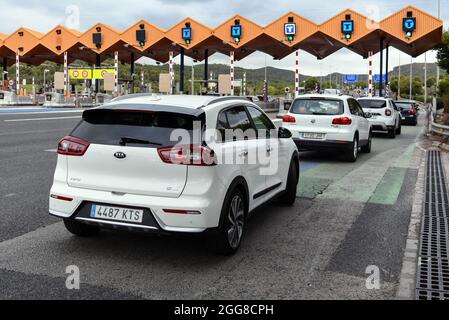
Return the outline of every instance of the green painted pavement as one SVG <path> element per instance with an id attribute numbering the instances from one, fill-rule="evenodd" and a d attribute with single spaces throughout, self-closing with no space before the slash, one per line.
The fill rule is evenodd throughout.
<path id="1" fill-rule="evenodd" d="M 388 205 L 393 205 L 397 202 L 408 168 L 390 167 L 385 174 L 369 201 L 371 203 L 383 204 Z"/>

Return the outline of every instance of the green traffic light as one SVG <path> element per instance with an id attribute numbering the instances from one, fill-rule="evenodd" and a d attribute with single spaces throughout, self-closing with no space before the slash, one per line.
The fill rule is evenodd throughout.
<path id="1" fill-rule="evenodd" d="M 288 41 L 292 42 L 294 39 L 294 37 L 292 36 L 288 36 Z"/>
<path id="2" fill-rule="evenodd" d="M 236 37 L 235 36 L 234 40 L 237 44 L 238 43 L 240 42 L 240 38 Z"/>
<path id="3" fill-rule="evenodd" d="M 346 39 L 349 40 L 352 38 L 352 35 L 348 33 L 348 34 L 345 35 Z"/>
<path id="4" fill-rule="evenodd" d="M 186 40 L 186 44 L 190 44 L 191 42 L 191 40 L 187 39 Z"/>
<path id="5" fill-rule="evenodd" d="M 140 42 L 140 46 L 143 47 L 145 46 L 145 42 L 141 41 L 143 42 Z"/>
<path id="6" fill-rule="evenodd" d="M 412 37 L 412 33 L 413 32 L 409 31 L 406 33 L 406 37 L 411 38 Z"/>

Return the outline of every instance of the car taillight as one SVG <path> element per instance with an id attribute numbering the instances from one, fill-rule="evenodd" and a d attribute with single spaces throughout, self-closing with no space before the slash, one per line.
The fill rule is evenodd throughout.
<path id="1" fill-rule="evenodd" d="M 76 138 L 68 136 L 64 138 L 58 143 L 58 146 L 57 153 L 62 155 L 77 156 L 83 156 L 87 150 L 89 146 L 89 143 L 83 140 Z"/>
<path id="2" fill-rule="evenodd" d="M 187 210 L 169 209 L 163 209 L 163 212 L 169 214 L 184 214 L 193 215 L 197 215 L 201 214 L 201 212 L 194 210 Z"/>
<path id="3" fill-rule="evenodd" d="M 391 116 L 392 115 L 392 111 L 390 109 L 386 109 L 385 111 L 385 115 L 387 116 Z"/>
<path id="4" fill-rule="evenodd" d="M 285 123 L 296 123 L 296 118 L 293 116 L 289 115 L 285 115 L 282 117 L 282 121 Z"/>
<path id="5" fill-rule="evenodd" d="M 61 196 L 52 194 L 50 197 L 57 200 L 65 201 L 69 202 L 73 201 L 73 198 Z"/>
<path id="6" fill-rule="evenodd" d="M 215 166 L 217 163 L 217 159 L 214 151 L 207 147 L 198 145 L 182 145 L 178 146 L 158 148 L 158 153 L 162 161 L 166 163 L 173 164 L 185 165 L 200 166 Z"/>
<path id="7" fill-rule="evenodd" d="M 414 115 L 416 114 L 416 111 L 412 106 L 408 111 L 409 114 Z"/>
<path id="8" fill-rule="evenodd" d="M 352 123 L 352 119 L 348 117 L 339 117 L 341 118 L 337 118 L 333 119 L 332 124 L 335 125 L 351 125 Z"/>

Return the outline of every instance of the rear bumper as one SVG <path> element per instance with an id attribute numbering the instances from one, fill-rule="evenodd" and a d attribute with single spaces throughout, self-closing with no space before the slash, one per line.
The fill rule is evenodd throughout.
<path id="1" fill-rule="evenodd" d="M 401 116 L 401 123 L 406 124 L 413 124 L 417 122 L 417 116 L 415 115 L 405 115 Z"/>
<path id="2" fill-rule="evenodd" d="M 394 120 L 390 120 L 386 122 L 380 121 L 370 121 L 371 125 L 372 131 L 375 131 L 380 132 L 378 131 L 385 132 L 394 129 L 395 129 L 395 124 Z"/>
<path id="3" fill-rule="evenodd" d="M 311 150 L 311 151 L 328 150 L 348 150 L 352 148 L 352 142 L 348 141 L 333 141 L 325 140 L 327 141 L 315 140 L 294 139 L 294 141 L 300 151 Z"/>
<path id="4" fill-rule="evenodd" d="M 149 232 L 186 233 L 203 233 L 209 229 L 218 227 L 222 204 L 226 190 L 219 184 L 214 185 L 214 195 L 197 197 L 187 196 L 182 196 L 178 198 L 169 198 L 137 195 L 131 194 L 117 195 L 110 192 L 69 187 L 65 184 L 55 182 L 52 187 L 51 194 L 72 198 L 72 201 L 66 201 L 49 198 L 49 213 L 54 216 L 65 219 L 75 219 L 83 223 L 90 224 L 100 224 L 101 227 L 111 227 L 115 229 L 141 230 Z M 86 213 L 92 203 L 97 204 L 102 204 L 115 207 L 144 209 L 144 216 L 147 216 L 142 224 L 132 224 L 121 222 L 104 220 L 92 219 Z M 201 214 L 181 214 L 165 213 L 164 209 L 197 211 Z M 222 200 L 220 195 L 224 195 Z"/>

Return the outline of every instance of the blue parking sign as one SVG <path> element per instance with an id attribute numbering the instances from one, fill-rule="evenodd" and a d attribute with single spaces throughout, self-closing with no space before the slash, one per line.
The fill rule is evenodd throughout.
<path id="1" fill-rule="evenodd" d="M 296 35 L 296 24 L 294 23 L 288 23 L 284 25 L 284 32 L 286 36 Z"/>
<path id="2" fill-rule="evenodd" d="M 403 23 L 403 27 L 404 31 L 412 31 L 416 30 L 416 18 L 404 18 Z"/>
<path id="3" fill-rule="evenodd" d="M 350 75 L 349 74 L 344 76 L 344 82 L 347 83 L 356 83 L 358 80 L 358 76 L 354 74 Z"/>
<path id="4" fill-rule="evenodd" d="M 375 74 L 374 77 L 374 82 L 376 83 L 380 83 L 380 76 L 379 74 Z M 386 83 L 386 76 L 384 73 L 382 77 L 382 82 L 385 83 Z"/>

